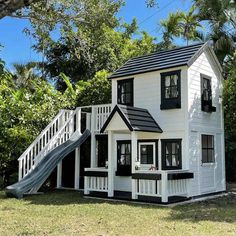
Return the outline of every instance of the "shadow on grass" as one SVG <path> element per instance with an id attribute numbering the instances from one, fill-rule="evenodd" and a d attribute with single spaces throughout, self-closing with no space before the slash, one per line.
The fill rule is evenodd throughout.
<path id="1" fill-rule="evenodd" d="M 234 194 L 230 194 L 226 196 L 204 201 L 201 202 L 184 205 L 180 205 L 173 208 L 170 215 L 167 219 L 168 220 L 173 221 L 182 221 L 199 222 L 203 221 L 220 222 L 235 223 L 236 221 L 236 195 Z"/>
<path id="2" fill-rule="evenodd" d="M 165 219 L 168 221 L 182 221 L 196 223 L 203 221 L 215 222 L 219 222 L 234 223 L 235 225 L 236 219 L 236 194 L 230 194 L 227 196 L 221 197 L 214 199 L 183 205 L 179 205 L 171 208 L 167 207 L 166 208 L 157 204 L 156 205 L 144 204 L 139 204 L 130 202 L 110 201 L 105 200 L 101 199 L 89 198 L 83 198 L 83 192 L 67 191 L 56 190 L 40 195 L 32 195 L 24 197 L 23 201 L 30 205 L 58 205 L 58 206 L 78 204 L 100 204 L 113 205 L 123 205 L 145 209 L 156 209 L 158 215 L 158 209 L 165 209 L 169 211 L 168 215 Z M 5 195 L 1 194 L 0 199 L 4 199 L 8 198 Z"/>

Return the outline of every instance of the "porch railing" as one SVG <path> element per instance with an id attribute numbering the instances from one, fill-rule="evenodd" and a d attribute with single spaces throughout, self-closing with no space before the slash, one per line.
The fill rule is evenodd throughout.
<path id="1" fill-rule="evenodd" d="M 172 196 L 182 196 L 189 197 L 189 187 L 190 181 L 193 177 L 193 173 L 187 171 L 179 170 L 181 171 L 176 171 L 169 170 L 171 171 L 138 171 L 132 175 L 132 181 L 134 181 L 133 194 L 134 198 L 137 198 L 139 196 L 144 196 L 161 197 L 162 202 L 168 202 L 168 198 Z"/>
<path id="2" fill-rule="evenodd" d="M 108 170 L 104 168 L 85 168 L 84 185 L 84 194 L 87 195 L 92 191 L 99 192 L 108 192 Z"/>

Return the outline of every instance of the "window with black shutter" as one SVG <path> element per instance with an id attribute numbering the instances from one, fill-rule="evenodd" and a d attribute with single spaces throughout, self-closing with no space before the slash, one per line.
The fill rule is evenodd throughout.
<path id="1" fill-rule="evenodd" d="M 164 139 L 166 140 L 161 140 L 162 144 L 162 169 L 164 170 L 177 169 L 181 169 L 182 165 L 181 143 L 181 139 Z"/>
<path id="2" fill-rule="evenodd" d="M 202 111 L 207 112 L 212 112 L 216 111 L 216 109 L 213 105 L 212 107 L 212 98 L 211 81 L 211 77 L 201 74 L 201 107 Z"/>
<path id="3" fill-rule="evenodd" d="M 133 79 L 127 79 L 123 80 L 120 80 L 117 82 L 118 84 L 117 99 L 117 103 L 120 104 L 124 105 L 133 106 Z"/>
<path id="4" fill-rule="evenodd" d="M 180 78 L 181 72 L 179 69 L 178 71 L 174 71 L 163 73 L 161 73 L 161 104 L 160 108 L 163 110 L 166 109 L 170 109 L 181 108 L 181 91 Z"/>

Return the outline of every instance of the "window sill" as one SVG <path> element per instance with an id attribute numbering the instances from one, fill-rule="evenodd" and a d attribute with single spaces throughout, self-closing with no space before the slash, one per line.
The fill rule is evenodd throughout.
<path id="1" fill-rule="evenodd" d="M 216 108 L 217 107 L 213 106 L 206 105 L 202 107 L 202 111 L 205 112 L 211 113 L 212 112 L 216 112 Z"/>
<path id="2" fill-rule="evenodd" d="M 170 103 L 168 104 L 161 104 L 160 107 L 161 110 L 176 109 L 180 109 L 181 107 L 182 106 L 178 103 Z"/>
<path id="3" fill-rule="evenodd" d="M 201 165 L 202 167 L 213 166 L 217 163 L 213 162 L 210 162 L 208 163 L 202 163 Z"/>

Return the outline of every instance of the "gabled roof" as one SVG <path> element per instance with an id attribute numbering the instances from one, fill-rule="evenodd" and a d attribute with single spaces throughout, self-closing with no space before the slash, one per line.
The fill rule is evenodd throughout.
<path id="1" fill-rule="evenodd" d="M 191 64 L 194 57 L 200 51 L 204 50 L 205 47 L 209 47 L 207 43 L 203 44 L 203 43 L 196 44 L 182 47 L 175 48 L 170 50 L 165 50 L 152 53 L 151 54 L 133 58 L 129 60 L 122 66 L 112 74 L 109 78 L 110 79 L 118 78 L 126 76 L 132 76 L 132 75 L 165 69 L 181 66 L 187 65 Z"/>
<path id="2" fill-rule="evenodd" d="M 116 105 L 107 119 L 103 126 L 101 130 L 101 133 L 103 133 L 112 119 L 116 112 L 118 112 L 118 113 L 130 131 L 136 131 L 155 132 L 161 133 L 163 132 L 159 125 L 158 125 L 154 119 L 150 114 L 147 109 L 144 109 L 135 107 L 120 105 Z"/>

